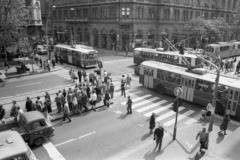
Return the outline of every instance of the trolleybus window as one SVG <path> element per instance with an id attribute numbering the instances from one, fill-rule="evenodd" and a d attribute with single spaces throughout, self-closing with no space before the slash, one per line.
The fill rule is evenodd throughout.
<path id="1" fill-rule="evenodd" d="M 214 90 L 213 91 L 213 87 L 214 83 L 211 82 L 198 79 L 197 80 L 195 89 L 206 93 L 212 94 Z"/>
<path id="2" fill-rule="evenodd" d="M 196 58 L 196 64 L 195 65 L 197 66 L 202 64 L 203 60 L 199 58 Z"/>
<path id="3" fill-rule="evenodd" d="M 67 49 L 62 48 L 61 50 L 62 50 L 63 55 L 67 55 Z"/>
<path id="4" fill-rule="evenodd" d="M 139 51 L 135 51 L 134 54 L 134 56 L 139 57 L 140 57 L 140 55 Z"/>

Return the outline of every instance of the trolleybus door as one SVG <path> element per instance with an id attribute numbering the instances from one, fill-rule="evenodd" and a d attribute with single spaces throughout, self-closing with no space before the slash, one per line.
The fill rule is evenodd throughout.
<path id="1" fill-rule="evenodd" d="M 226 113 L 227 113 L 234 116 L 236 115 L 236 110 L 240 108 L 240 92 L 235 90 L 231 88 L 229 88 L 228 97 L 227 109 Z"/>
<path id="2" fill-rule="evenodd" d="M 144 68 L 144 86 L 148 87 L 149 88 L 153 88 L 153 82 L 154 70 L 150 68 Z"/>
<path id="3" fill-rule="evenodd" d="M 193 78 L 182 76 L 181 82 L 182 90 L 183 88 L 183 93 L 181 98 L 191 102 L 193 102 L 193 100 L 195 85 L 196 80 L 197 79 Z"/>
<path id="4" fill-rule="evenodd" d="M 71 65 L 73 63 L 72 60 L 72 51 L 70 50 L 67 51 L 68 59 L 68 61 Z"/>

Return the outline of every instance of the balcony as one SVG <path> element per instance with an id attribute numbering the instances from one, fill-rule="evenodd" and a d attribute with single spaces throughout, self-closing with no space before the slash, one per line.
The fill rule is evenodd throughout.
<path id="1" fill-rule="evenodd" d="M 71 23 L 80 23 L 78 22 L 83 23 L 89 23 L 90 21 L 90 19 L 88 18 L 72 18 L 70 19 L 65 19 L 66 22 Z"/>

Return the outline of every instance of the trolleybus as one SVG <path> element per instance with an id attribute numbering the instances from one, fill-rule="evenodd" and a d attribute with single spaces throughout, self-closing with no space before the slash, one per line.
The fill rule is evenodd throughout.
<path id="1" fill-rule="evenodd" d="M 213 57 L 214 58 L 218 57 L 220 54 L 221 58 L 226 58 L 230 57 L 239 56 L 240 54 L 240 42 L 219 42 L 212 44 L 208 44 L 205 48 L 205 53 Z"/>
<path id="2" fill-rule="evenodd" d="M 202 75 L 194 73 L 187 72 L 186 68 L 178 66 L 168 64 L 154 61 L 143 61 L 140 66 L 140 77 L 139 82 L 145 86 L 152 89 L 156 89 L 160 94 L 168 93 L 166 94 L 174 95 L 174 89 L 180 86 L 183 90 L 183 94 L 181 98 L 187 101 L 191 102 L 205 106 L 213 99 L 213 94 L 214 92 L 216 75 L 210 73 L 204 72 L 207 74 Z M 228 113 L 232 116 L 240 117 L 240 80 L 237 78 L 231 78 L 222 76 L 224 77 L 220 77 L 217 95 L 217 101 L 216 105 L 215 112 L 219 114 Z M 200 70 L 205 70 L 203 69 L 197 69 Z"/>
<path id="3" fill-rule="evenodd" d="M 77 66 L 85 68 L 94 67 L 97 65 L 98 56 L 97 54 L 98 52 L 91 47 L 86 46 L 82 45 L 77 45 L 74 47 L 72 47 L 68 45 L 58 44 L 59 45 L 55 45 L 54 48 L 55 55 L 63 57 L 62 58 L 63 62 L 65 62 L 71 64 L 77 65 Z"/>

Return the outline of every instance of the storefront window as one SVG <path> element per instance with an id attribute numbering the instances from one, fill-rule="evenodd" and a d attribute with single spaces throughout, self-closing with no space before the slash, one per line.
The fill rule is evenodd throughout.
<path id="1" fill-rule="evenodd" d="M 214 90 L 213 87 L 214 83 L 207 81 L 197 79 L 197 81 L 195 89 L 209 94 L 213 94 Z"/>

